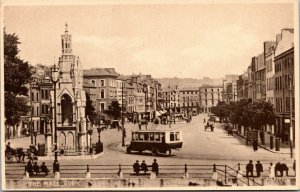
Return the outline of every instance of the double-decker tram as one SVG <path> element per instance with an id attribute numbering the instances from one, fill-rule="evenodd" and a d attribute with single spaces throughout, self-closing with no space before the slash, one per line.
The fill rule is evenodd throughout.
<path id="1" fill-rule="evenodd" d="M 157 130 L 143 130 L 141 131 L 132 131 L 132 139 L 130 145 L 127 146 L 127 153 L 131 153 L 131 151 L 137 151 L 141 153 L 144 151 L 151 151 L 153 155 L 159 155 L 157 154 L 162 153 L 166 154 L 168 152 L 170 156 L 172 148 L 173 149 L 177 149 L 182 148 L 183 142 L 182 133 L 181 131 Z"/>

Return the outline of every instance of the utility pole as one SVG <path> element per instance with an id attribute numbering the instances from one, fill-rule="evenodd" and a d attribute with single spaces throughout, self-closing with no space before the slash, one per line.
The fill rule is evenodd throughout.
<path id="1" fill-rule="evenodd" d="M 169 86 L 169 126 L 171 129 L 171 92 L 170 83 Z"/>

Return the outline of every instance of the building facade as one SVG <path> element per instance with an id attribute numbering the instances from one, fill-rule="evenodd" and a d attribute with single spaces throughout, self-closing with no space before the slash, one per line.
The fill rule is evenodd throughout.
<path id="1" fill-rule="evenodd" d="M 205 113 L 209 113 L 211 112 L 211 108 L 212 106 L 216 106 L 218 103 L 218 101 L 222 101 L 223 99 L 223 87 L 221 86 L 204 85 L 199 88 L 199 95 L 200 107 L 200 111 Z"/>

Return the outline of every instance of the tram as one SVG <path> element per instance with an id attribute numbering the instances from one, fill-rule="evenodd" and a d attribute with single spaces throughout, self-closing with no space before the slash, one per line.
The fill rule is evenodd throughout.
<path id="1" fill-rule="evenodd" d="M 131 153 L 133 151 L 137 151 L 141 153 L 144 151 L 151 151 L 152 155 L 159 155 L 157 154 L 162 153 L 166 154 L 168 152 L 170 156 L 171 154 L 171 150 L 174 149 L 178 149 L 182 148 L 183 143 L 182 132 L 180 131 L 172 131 L 166 130 L 168 131 L 160 130 L 143 130 L 139 131 L 132 131 L 132 139 L 130 145 L 127 146 L 127 153 Z"/>

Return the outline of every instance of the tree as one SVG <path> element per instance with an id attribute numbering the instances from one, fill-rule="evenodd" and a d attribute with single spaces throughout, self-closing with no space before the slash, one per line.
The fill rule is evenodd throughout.
<path id="1" fill-rule="evenodd" d="M 84 93 L 86 94 L 86 104 L 85 113 L 87 117 L 88 115 L 89 120 L 90 118 L 91 123 L 95 124 L 97 120 L 97 115 L 95 111 L 95 108 L 92 103 L 93 102 L 90 98 L 90 95 L 88 93 Z"/>
<path id="2" fill-rule="evenodd" d="M 121 115 L 121 108 L 119 103 L 117 102 L 119 101 L 112 101 L 110 107 L 109 105 L 108 110 L 105 111 L 105 113 L 112 117 L 116 118 L 114 119 L 119 119 Z"/>
<path id="3" fill-rule="evenodd" d="M 218 104 L 217 105 L 212 107 L 211 110 L 211 112 L 217 116 L 218 117 L 219 117 L 221 122 L 228 117 L 228 105 L 223 101 L 218 101 Z"/>
<path id="4" fill-rule="evenodd" d="M 7 124 L 13 126 L 20 122 L 20 117 L 27 114 L 30 108 L 27 104 L 26 96 L 28 96 L 28 88 L 25 86 L 30 82 L 31 74 L 30 69 L 28 63 L 22 60 L 18 57 L 19 50 L 17 45 L 20 44 L 18 36 L 14 34 L 7 34 L 4 28 L 4 80 L 5 102 L 5 115 Z"/>

